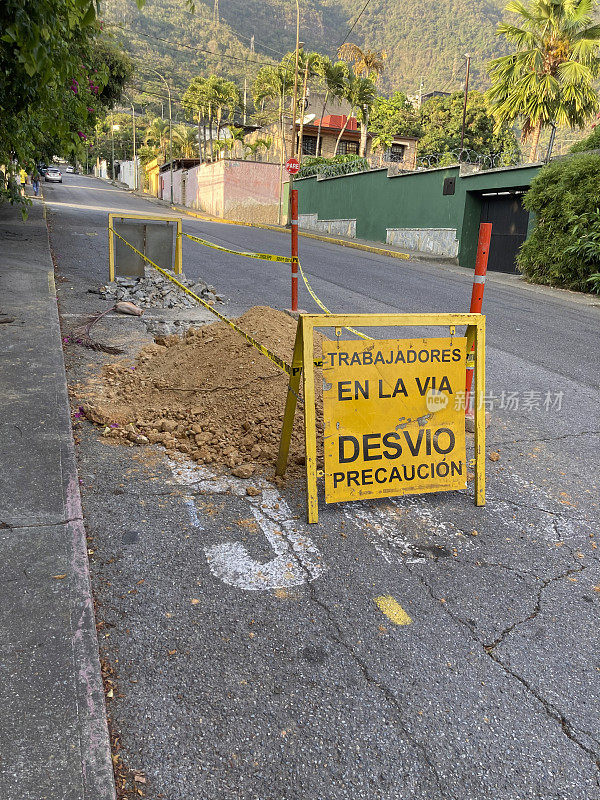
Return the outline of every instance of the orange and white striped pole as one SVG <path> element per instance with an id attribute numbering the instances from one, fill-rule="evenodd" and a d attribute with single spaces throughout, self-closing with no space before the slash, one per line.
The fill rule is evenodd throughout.
<path id="1" fill-rule="evenodd" d="M 291 311 L 298 311 L 298 217 L 298 190 L 292 188 L 291 193 L 291 255 L 292 259 L 291 268 Z"/>
<path id="2" fill-rule="evenodd" d="M 492 223 L 480 223 L 474 278 L 470 308 L 470 313 L 481 313 L 488 259 L 492 228 Z M 474 344 L 467 356 L 465 404 L 465 414 L 473 415 L 471 390 L 474 372 Z"/>

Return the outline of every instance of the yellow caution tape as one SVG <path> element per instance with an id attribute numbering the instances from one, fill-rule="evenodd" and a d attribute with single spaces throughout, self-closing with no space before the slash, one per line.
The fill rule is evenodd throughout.
<path id="1" fill-rule="evenodd" d="M 283 256 L 245 251 L 238 251 L 221 246 L 207 240 L 186 233 L 182 234 L 193 241 L 213 249 L 240 256 L 263 260 L 285 263 L 292 263 L 292 258 Z"/>
<path id="2" fill-rule="evenodd" d="M 308 291 L 311 296 L 317 304 L 327 315 L 331 315 L 332 313 L 319 299 L 314 292 L 308 281 L 299 261 L 298 263 L 299 270 Z M 373 338 L 356 330 L 356 329 L 350 327 L 346 327 L 347 330 L 364 339 L 371 339 Z"/>
<path id="3" fill-rule="evenodd" d="M 232 254 L 252 258 L 283 263 L 293 263 L 297 258 L 272 255 L 271 254 L 259 253 L 244 251 L 238 251 L 221 246 L 209 241 L 184 232 L 183 235 L 191 240 L 213 249 Z M 299 262 L 298 263 L 301 275 L 308 291 L 311 296 L 320 308 L 328 315 L 332 313 L 320 300 L 315 294 L 306 277 Z M 371 340 L 371 337 L 360 332 L 355 329 L 347 327 L 346 329 L 361 338 Z"/>
<path id="4" fill-rule="evenodd" d="M 240 328 L 233 322 L 193 292 L 138 250 L 112 228 L 108 229 L 143 259 L 195 300 L 234 330 L 244 337 L 248 343 L 269 359 L 284 372 L 289 375 L 298 372 L 278 356 L 256 340 Z"/>

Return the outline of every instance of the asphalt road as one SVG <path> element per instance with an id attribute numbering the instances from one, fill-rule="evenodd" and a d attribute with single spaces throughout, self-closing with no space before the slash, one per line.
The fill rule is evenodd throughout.
<path id="1" fill-rule="evenodd" d="M 493 406 L 487 446 L 501 457 L 488 465 L 488 505 L 475 509 L 471 490 L 321 507 L 319 526 L 306 526 L 302 485 L 293 484 L 280 491 L 266 483 L 259 499 L 247 497 L 243 482 L 171 464 L 158 449 L 110 447 L 90 424 L 77 422 L 78 455 L 103 656 L 120 677 L 109 711 L 125 765 L 147 779 L 138 785 L 150 800 L 297 800 L 354 799 L 385 800 L 594 800 L 600 797 L 600 662 L 597 648 L 600 587 L 598 556 L 599 353 L 596 339 L 600 310 L 592 298 L 528 286 L 513 276 L 491 276 L 486 286 L 488 402 Z M 457 267 L 393 259 L 301 238 L 301 261 L 317 293 L 331 309 L 343 311 L 446 311 L 467 309 L 473 273 Z M 64 325 L 99 303 L 87 290 L 107 279 L 107 210 L 155 213 L 157 206 L 94 179 L 68 175 L 63 185 L 45 185 Z M 255 304 L 286 307 L 289 288 L 288 266 L 239 258 L 185 242 L 183 267 L 189 276 L 205 278 L 230 300 L 226 312 L 233 316 Z M 184 229 L 234 248 L 287 254 L 288 238 L 281 233 L 184 218 Z M 67 368 L 72 388 L 95 373 L 104 356 L 67 347 Z M 149 337 L 139 323 L 108 318 L 105 331 L 133 349 Z M 375 603 L 379 597 L 394 597 L 399 620 L 410 624 L 396 624 Z M 251 579 L 257 569 L 271 576 L 262 592 Z M 317 310 L 303 288 L 299 304 L 308 310 Z"/>

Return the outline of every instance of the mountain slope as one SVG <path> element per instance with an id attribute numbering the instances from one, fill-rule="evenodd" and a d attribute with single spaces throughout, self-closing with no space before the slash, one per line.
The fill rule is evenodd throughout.
<path id="1" fill-rule="evenodd" d="M 180 93 L 193 75 L 215 71 L 233 78 L 241 85 L 244 74 L 253 75 L 262 63 L 280 59 L 282 54 L 294 48 L 296 22 L 295 3 L 290 0 L 218 0 L 219 24 L 214 22 L 214 0 L 196 0 L 196 11 L 190 15 L 183 0 L 149 0 L 140 12 L 133 0 L 103 0 L 102 11 L 107 23 L 122 26 L 112 28 L 143 71 L 144 65 L 167 73 Z M 486 83 L 485 63 L 502 51 L 502 42 L 495 37 L 495 28 L 502 15 L 503 0 L 415 0 L 409 3 L 396 0 L 371 0 L 348 39 L 360 45 L 387 51 L 386 68 L 381 80 L 381 89 L 417 92 L 422 77 L 425 91 L 436 89 L 457 90 L 464 79 L 464 53 L 472 54 L 472 87 L 481 89 Z M 301 38 L 309 49 L 315 49 L 333 56 L 364 4 L 364 0 L 304 0 L 301 4 Z M 152 74 L 146 68 L 144 85 Z M 255 53 L 250 52 L 253 35 Z M 163 43 L 153 36 L 168 40 Z"/>

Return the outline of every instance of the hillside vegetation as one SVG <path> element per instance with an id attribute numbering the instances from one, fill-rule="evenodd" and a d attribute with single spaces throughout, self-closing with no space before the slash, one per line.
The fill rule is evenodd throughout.
<path id="1" fill-rule="evenodd" d="M 219 0 L 219 23 L 215 25 L 213 0 L 197 0 L 194 14 L 187 11 L 183 0 L 148 0 L 140 12 L 133 0 L 103 0 L 102 11 L 105 21 L 124 27 L 110 27 L 139 64 L 152 66 L 169 74 L 174 85 L 183 91 L 193 74 L 219 72 L 242 84 L 244 72 L 252 78 L 260 65 L 249 63 L 277 61 L 295 45 L 295 3 L 288 0 Z M 449 91 L 459 89 L 464 77 L 464 53 L 472 54 L 472 88 L 484 88 L 487 84 L 485 66 L 488 59 L 502 52 L 502 43 L 494 34 L 501 15 L 504 0 L 416 0 L 411 3 L 401 3 L 396 0 L 374 0 L 367 8 L 349 38 L 359 44 L 387 52 L 386 67 L 379 86 L 383 92 L 397 89 L 417 93 L 422 77 L 425 91 L 440 89 Z M 307 48 L 333 56 L 364 4 L 364 0 L 304 0 L 301 4 L 301 37 Z M 250 50 L 253 35 L 255 54 Z M 170 44 L 151 37 L 169 40 Z"/>

